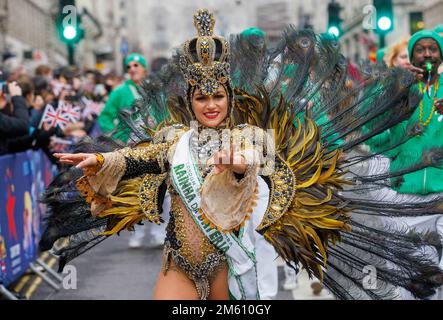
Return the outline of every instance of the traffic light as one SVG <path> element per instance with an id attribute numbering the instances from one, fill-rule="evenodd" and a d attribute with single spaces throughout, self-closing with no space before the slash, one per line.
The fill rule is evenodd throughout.
<path id="1" fill-rule="evenodd" d="M 82 37 L 83 30 L 77 27 L 78 28 L 76 28 L 72 26 L 67 26 L 63 28 L 63 38 L 64 42 L 71 42 L 76 43 L 78 42 L 82 39 L 83 35 Z"/>
<path id="2" fill-rule="evenodd" d="M 56 24 L 60 39 L 67 45 L 68 61 L 70 65 L 75 65 L 75 47 L 77 43 L 81 41 L 84 37 L 84 31 L 81 24 L 81 15 L 77 11 L 75 4 L 75 0 L 59 0 L 59 11 L 56 18 Z"/>
<path id="3" fill-rule="evenodd" d="M 84 38 L 84 31 L 81 24 L 81 15 L 77 11 L 74 0 L 59 0 L 59 12 L 57 16 L 57 27 L 59 34 L 61 40 L 67 44 L 75 44 Z"/>
<path id="4" fill-rule="evenodd" d="M 377 33 L 385 35 L 386 34 L 394 29 L 394 24 L 393 9 L 392 0 L 373 0 L 373 4 L 376 9 L 377 16 L 376 21 Z"/>
<path id="5" fill-rule="evenodd" d="M 82 28 L 80 15 L 76 16 L 75 20 L 67 19 L 67 15 L 61 12 L 58 17 L 57 22 L 58 27 L 59 35 L 62 41 L 67 44 L 75 44 L 81 41 L 84 37 L 84 29 Z"/>
<path id="6" fill-rule="evenodd" d="M 410 20 L 410 34 L 412 35 L 417 32 L 424 29 L 425 26 L 423 16 L 423 12 L 410 12 L 409 16 Z"/>
<path id="7" fill-rule="evenodd" d="M 328 4 L 328 30 L 327 32 L 337 38 L 338 38 L 342 35 L 343 31 L 341 26 L 342 20 L 340 17 L 340 12 L 342 8 L 339 3 L 338 3 L 333 0 Z"/>

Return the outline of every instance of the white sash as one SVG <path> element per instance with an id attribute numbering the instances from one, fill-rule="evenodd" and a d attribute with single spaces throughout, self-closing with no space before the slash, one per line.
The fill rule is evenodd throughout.
<path id="1" fill-rule="evenodd" d="M 256 262 L 254 246 L 248 236 L 244 236 L 237 237 L 231 233 L 225 234 L 203 223 L 202 217 L 199 211 L 200 205 L 200 191 L 203 181 L 192 155 L 189 141 L 193 130 L 188 130 L 180 139 L 177 144 L 175 153 L 173 157 L 171 175 L 173 184 L 191 216 L 202 231 L 211 242 L 215 246 L 226 254 L 229 267 L 229 274 L 228 279 L 230 293 L 237 299 L 260 299 L 259 295 L 257 281 Z"/>

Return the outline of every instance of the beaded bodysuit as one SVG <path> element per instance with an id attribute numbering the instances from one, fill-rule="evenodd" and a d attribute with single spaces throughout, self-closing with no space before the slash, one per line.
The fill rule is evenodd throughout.
<path id="1" fill-rule="evenodd" d="M 195 283 L 197 291 L 201 299 L 207 299 L 210 289 L 210 282 L 220 269 L 227 265 L 225 254 L 212 244 L 210 240 L 206 237 L 193 220 L 168 177 L 170 154 L 174 151 L 177 138 L 167 142 L 157 137 L 157 143 L 147 146 L 143 144 L 135 148 L 125 148 L 112 153 L 104 154 L 105 162 L 97 172 L 80 180 L 77 186 L 90 200 L 92 208 L 99 207 L 102 202 L 100 194 L 95 191 L 105 189 L 112 190 L 119 194 L 124 187 L 126 194 L 133 193 L 133 197 L 139 197 L 140 204 L 139 213 L 133 212 L 128 212 L 128 218 L 132 220 L 126 226 L 139 222 L 140 217 L 146 220 L 146 216 L 151 222 L 161 222 L 161 210 L 166 188 L 171 196 L 170 220 L 166 228 L 166 234 L 163 264 L 163 272 L 168 272 L 171 261 Z M 199 170 L 203 180 L 212 169 L 214 165 L 203 165 L 220 146 L 209 142 L 205 143 L 199 142 L 195 135 L 191 139 L 191 150 L 195 156 L 199 158 Z M 114 172 L 113 178 L 119 177 L 119 171 L 122 179 L 119 185 L 109 187 L 105 178 L 110 172 Z M 96 214 L 99 216 L 105 216 L 116 213 L 120 208 L 114 204 L 112 208 Z M 188 129 L 180 127 L 178 136 Z M 218 136 L 222 135 L 222 129 L 217 129 Z M 120 200 L 120 204 L 131 201 L 126 200 Z M 107 229 L 113 234 L 112 226 Z M 135 182 L 132 187 L 130 180 Z M 114 179 L 111 184 L 116 184 Z"/>

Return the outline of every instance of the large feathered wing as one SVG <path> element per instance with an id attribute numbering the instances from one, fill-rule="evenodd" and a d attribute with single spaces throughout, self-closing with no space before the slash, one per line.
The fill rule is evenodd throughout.
<path id="1" fill-rule="evenodd" d="M 276 49 L 265 58 L 252 54 L 248 56 L 243 49 L 243 55 L 233 56 L 243 60 L 254 59 L 268 61 L 268 69 L 250 68 L 245 72 L 251 83 L 257 79 L 265 79 L 257 84 L 253 93 L 237 89 L 233 123 L 246 123 L 275 131 L 275 147 L 278 155 L 274 174 L 264 177 L 271 189 L 269 207 L 258 230 L 285 261 L 293 266 L 301 265 L 311 275 L 318 277 L 336 297 L 344 299 L 382 299 L 395 298 L 398 294 L 398 287 L 403 287 L 419 298 L 429 297 L 443 282 L 443 274 L 427 248 L 441 253 L 441 240 L 435 232 L 423 234 L 402 229 L 395 221 L 398 217 L 442 214 L 442 200 L 435 196 L 432 200 L 409 203 L 394 201 L 372 201 L 361 196 L 361 190 L 374 192 L 387 185 L 386 179 L 440 162 L 441 151 L 433 150 L 423 157 L 423 162 L 401 172 L 391 172 L 387 170 L 363 171 L 368 164 L 377 164 L 378 153 L 362 152 L 364 143 L 390 128 L 398 125 L 410 116 L 421 97 L 411 88 L 414 80 L 411 74 L 401 69 L 390 69 L 377 65 L 363 65 L 357 78 L 349 72 L 349 63 L 339 53 L 334 41 L 320 37 L 309 31 L 298 31 L 289 27 Z M 402 141 L 386 147 L 382 152 L 387 152 L 419 133 L 421 128 L 408 128 Z M 376 287 L 367 283 L 368 270 L 376 270 Z M 244 48 L 242 37 L 238 37 L 230 44 L 235 52 L 237 45 Z M 250 70 L 258 70 L 259 75 L 250 75 Z M 243 77 L 243 83 L 249 81 Z"/>

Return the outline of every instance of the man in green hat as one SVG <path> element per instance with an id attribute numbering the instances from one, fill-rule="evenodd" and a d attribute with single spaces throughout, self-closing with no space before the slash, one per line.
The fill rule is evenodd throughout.
<path id="1" fill-rule="evenodd" d="M 132 53 L 125 58 L 124 62 L 124 66 L 128 73 L 130 79 L 126 80 L 123 84 L 112 91 L 103 110 L 98 119 L 99 126 L 103 133 L 114 132 L 112 137 L 125 143 L 128 141 L 129 135 L 129 131 L 121 122 L 119 111 L 125 109 L 129 109 L 134 101 L 138 96 L 137 88 L 147 76 L 147 64 L 145 58 L 141 55 L 137 53 Z"/>
<path id="2" fill-rule="evenodd" d="M 104 109 L 100 115 L 98 121 L 101 129 L 103 133 L 113 132 L 113 138 L 122 141 L 124 144 L 128 142 L 130 131 L 121 121 L 119 115 L 119 111 L 125 109 L 129 109 L 134 101 L 139 96 L 137 88 L 147 77 L 147 64 L 145 58 L 141 55 L 137 53 L 132 53 L 125 58 L 124 62 L 124 66 L 128 73 L 130 79 L 126 80 L 123 84 L 112 91 L 106 104 Z M 162 245 L 165 237 L 165 233 L 164 229 L 146 224 L 143 226 L 137 226 L 134 232 L 129 239 L 129 248 L 142 248 L 144 241 L 145 233 L 148 232 L 150 236 L 148 246 L 156 248 Z"/>
<path id="3" fill-rule="evenodd" d="M 411 66 L 407 68 L 416 74 L 417 82 L 411 89 L 422 92 L 423 98 L 410 118 L 388 131 L 377 136 L 375 145 L 370 147 L 385 151 L 391 146 L 395 146 L 407 136 L 408 129 L 417 123 L 423 128 L 423 132 L 419 135 L 412 138 L 385 154 L 391 158 L 390 171 L 398 172 L 409 168 L 422 162 L 424 153 L 434 148 L 443 148 L 443 99 L 443 82 L 437 71 L 442 61 L 443 40 L 436 32 L 429 30 L 423 30 L 413 35 L 408 44 L 408 50 L 411 61 Z M 399 176 L 392 180 L 392 188 L 400 193 L 425 195 L 443 192 L 443 168 L 428 167 L 421 170 Z"/>

